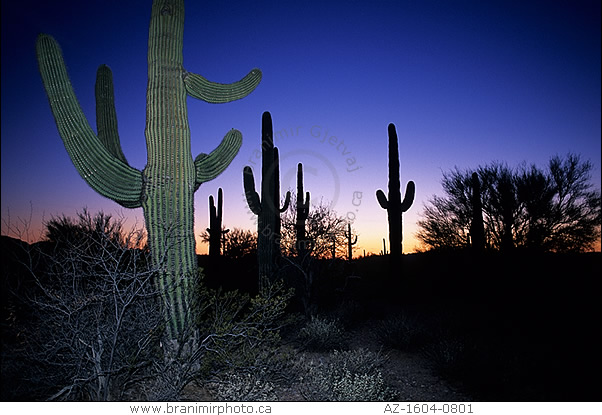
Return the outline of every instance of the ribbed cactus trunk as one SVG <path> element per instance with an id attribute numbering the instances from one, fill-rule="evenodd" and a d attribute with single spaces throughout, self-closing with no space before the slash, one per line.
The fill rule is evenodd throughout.
<path id="1" fill-rule="evenodd" d="M 389 139 L 388 150 L 389 181 L 388 184 L 388 200 L 383 191 L 379 189 L 376 193 L 377 198 L 382 208 L 387 210 L 388 214 L 389 230 L 389 245 L 391 265 L 391 271 L 394 273 L 400 270 L 401 266 L 402 246 L 402 213 L 407 211 L 413 203 L 415 192 L 415 185 L 413 181 L 408 182 L 404 199 L 401 199 L 400 168 L 398 144 L 398 140 L 395 125 L 391 123 L 388 127 L 388 135 Z"/>
<path id="2" fill-rule="evenodd" d="M 187 94 L 182 78 L 184 10 L 180 7 L 154 2 L 151 14 L 151 22 L 149 32 L 147 101 L 147 112 L 145 133 L 147 146 L 147 164 L 143 172 L 147 182 L 145 198 L 142 203 L 151 249 L 155 257 L 165 255 L 162 265 L 165 271 L 160 276 L 159 284 L 166 295 L 166 305 L 171 308 L 171 320 L 175 327 L 174 334 L 184 330 L 190 302 L 192 274 L 196 271 L 197 265 L 195 248 L 193 203 L 195 187 L 195 170 L 190 145 L 190 131 L 188 122 L 186 98 Z"/>
<path id="3" fill-rule="evenodd" d="M 147 147 L 147 166 L 141 171 L 129 166 L 122 152 L 118 133 L 111 72 L 104 64 L 98 69 L 96 90 L 98 135 L 91 129 L 78 103 L 68 77 L 59 46 L 49 35 L 40 35 L 37 42 L 37 53 L 40 71 L 58 129 L 67 150 L 78 172 L 95 191 L 127 208 L 143 207 L 149 244 L 155 267 L 160 270 L 157 282 L 163 296 L 169 340 L 186 341 L 197 268 L 193 222 L 193 194 L 202 183 L 213 179 L 227 167 L 240 148 L 242 137 L 239 131 L 231 130 L 213 152 L 192 158 L 186 99 L 187 95 L 212 103 L 223 103 L 242 98 L 251 93 L 261 80 L 261 72 L 255 69 L 239 82 L 227 85 L 210 82 L 201 76 L 186 71 L 183 66 L 183 40 L 184 6 L 183 0 L 155 0 L 152 5 L 148 50 L 147 116 L 145 132 Z"/>
<path id="4" fill-rule="evenodd" d="M 483 219 L 481 195 L 481 188 L 478 175 L 475 171 L 471 176 L 472 184 L 472 219 L 470 229 L 472 247 L 475 252 L 479 252 L 483 251 L 485 244 L 484 224 Z"/>
<path id="5" fill-rule="evenodd" d="M 258 251 L 259 283 L 261 288 L 261 283 L 264 278 L 273 278 L 276 268 L 277 259 L 280 255 L 280 214 L 287 209 L 290 201 L 290 192 L 286 192 L 286 199 L 284 205 L 280 207 L 279 163 L 278 149 L 274 147 L 273 138 L 273 129 L 271 115 L 268 111 L 262 114 L 262 162 L 261 199 L 255 188 L 255 181 L 251 167 L 245 165 L 243 173 L 243 182 L 248 205 L 251 211 L 258 216 L 258 240 L 257 247 Z"/>
<path id="6" fill-rule="evenodd" d="M 310 197 L 310 193 L 306 192 L 304 196 L 303 175 L 303 168 L 302 163 L 298 163 L 297 182 L 296 218 L 295 230 L 296 232 L 296 249 L 298 257 L 302 259 L 306 257 L 310 250 L 310 242 L 306 238 L 306 231 L 305 233 L 306 222 L 309 213 Z"/>

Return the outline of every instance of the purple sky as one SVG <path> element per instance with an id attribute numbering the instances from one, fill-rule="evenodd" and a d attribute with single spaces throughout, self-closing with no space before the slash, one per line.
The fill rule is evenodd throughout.
<path id="1" fill-rule="evenodd" d="M 249 97 L 231 104 L 213 105 L 188 98 L 193 156 L 212 150 L 231 127 L 243 132 L 243 146 L 227 172 L 200 188 L 195 197 L 195 224 L 198 236 L 208 225 L 208 196 L 224 188 L 224 226 L 254 229 L 254 220 L 243 199 L 242 168 L 257 162 L 254 152 L 260 148 L 261 112 L 271 111 L 281 156 L 281 189 L 294 188 L 297 162 L 304 162 L 306 187 L 315 202 L 322 198 L 340 214 L 351 218 L 359 235 L 358 251 L 378 252 L 387 233 L 387 217 L 376 201 L 375 190 L 387 188 L 387 124 L 395 123 L 399 137 L 402 193 L 408 180 L 416 182 L 416 200 L 404 217 L 404 252 L 411 252 L 416 244 L 413 235 L 425 202 L 435 194 L 442 195 L 440 183 L 443 170 L 472 168 L 501 160 L 514 167 L 524 160 L 544 168 L 551 157 L 574 152 L 593 163 L 592 182 L 600 190 L 601 142 L 601 84 L 600 1 L 391 1 L 311 1 L 295 2 L 187 1 L 184 47 L 184 68 L 222 84 L 238 80 L 256 66 L 263 70 L 263 81 Z M 127 210 L 96 194 L 77 174 L 59 137 L 38 72 L 35 56 L 35 38 L 41 31 L 52 35 L 61 45 L 75 91 L 91 125 L 95 128 L 94 83 L 97 66 L 106 63 L 113 71 L 119 127 L 123 150 L 131 165 L 142 170 L 147 162 L 144 136 L 147 40 L 151 1 L 2 1 L 2 135 L 1 192 L 2 234 L 8 233 L 7 224 L 31 218 L 32 231 L 37 237 L 42 221 L 63 213 L 72 216 L 86 206 L 93 212 L 101 210 L 142 225 L 142 209 Z M 196 251 L 205 253 L 208 246 L 201 244 Z"/>

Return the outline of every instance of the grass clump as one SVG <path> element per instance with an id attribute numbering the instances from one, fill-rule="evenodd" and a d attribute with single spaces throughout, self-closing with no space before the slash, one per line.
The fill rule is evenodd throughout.
<path id="1" fill-rule="evenodd" d="M 346 345 L 345 333 L 341 325 L 338 320 L 331 320 L 320 317 L 312 317 L 301 330 L 299 334 L 299 338 L 306 349 L 314 351 L 330 351 L 335 349 L 344 348 Z"/>
<path id="2" fill-rule="evenodd" d="M 401 313 L 389 317 L 376 323 L 373 329 L 374 337 L 385 347 L 405 351 L 416 351 L 422 349 L 431 340 L 427 329 L 417 316 L 407 313 Z"/>

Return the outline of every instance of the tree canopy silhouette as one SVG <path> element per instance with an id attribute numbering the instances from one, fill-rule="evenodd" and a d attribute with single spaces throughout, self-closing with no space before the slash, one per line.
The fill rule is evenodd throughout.
<path id="1" fill-rule="evenodd" d="M 306 238 L 310 243 L 310 247 L 311 255 L 315 258 L 347 257 L 347 240 L 345 234 L 347 227 L 348 221 L 334 210 L 331 204 L 321 199 L 318 203 L 312 204 L 307 216 L 305 233 Z M 290 209 L 282 214 L 281 244 L 281 248 L 284 255 L 293 256 L 297 254 L 296 241 L 296 217 L 297 213 L 295 209 Z M 291 192 L 291 204 L 296 205 L 297 195 L 295 192 Z"/>
<path id="2" fill-rule="evenodd" d="M 590 161 L 582 161 L 579 155 L 569 154 L 563 158 L 556 156 L 550 159 L 546 170 L 524 163 L 513 169 L 504 163 L 494 162 L 489 165 L 477 167 L 476 171 L 455 169 L 443 174 L 442 184 L 446 197 L 434 195 L 427 203 L 422 214 L 423 219 L 418 222 L 419 230 L 416 235 L 427 249 L 463 248 L 471 244 L 471 228 L 473 217 L 474 189 L 475 183 L 472 176 L 475 171 L 479 179 L 486 248 L 496 250 L 507 251 L 517 247 L 550 252 L 579 252 L 593 249 L 600 240 L 601 212 L 601 198 L 599 190 L 592 189 L 590 174 L 593 167 Z"/>
<path id="3" fill-rule="evenodd" d="M 247 255 L 257 254 L 257 232 L 240 228 L 235 227 L 228 232 L 222 234 L 223 248 L 224 246 L 222 255 L 226 257 L 237 259 L 241 258 Z M 206 243 L 210 243 L 210 237 L 209 232 L 203 231 L 200 236 L 202 241 Z"/>

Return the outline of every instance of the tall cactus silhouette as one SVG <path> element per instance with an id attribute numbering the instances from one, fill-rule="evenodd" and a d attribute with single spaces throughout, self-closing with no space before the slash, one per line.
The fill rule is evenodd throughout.
<path id="1" fill-rule="evenodd" d="M 388 200 L 382 190 L 377 190 L 376 196 L 381 207 L 387 210 L 388 214 L 389 230 L 389 246 L 392 271 L 401 266 L 402 244 L 402 213 L 407 211 L 413 203 L 415 192 L 415 185 L 413 181 L 409 181 L 406 188 L 406 192 L 403 201 L 401 198 L 400 169 L 398 145 L 398 140 L 395 125 L 391 123 L 388 127 L 388 134 L 389 140 L 388 149 L 389 167 Z"/>
<path id="2" fill-rule="evenodd" d="M 202 183 L 213 179 L 225 169 L 238 152 L 242 138 L 241 133 L 233 129 L 227 133 L 219 146 L 210 153 L 192 157 L 186 99 L 188 95 L 211 103 L 224 103 L 243 98 L 255 89 L 261 79 L 261 71 L 254 69 L 240 81 L 226 85 L 211 82 L 199 75 L 186 71 L 183 65 L 184 0 L 155 0 L 152 5 L 148 47 L 148 75 L 145 136 L 147 147 L 147 166 L 141 171 L 129 165 L 122 152 L 118 132 L 111 70 L 103 64 L 98 68 L 96 84 L 97 134 L 92 130 L 78 102 L 70 82 L 59 45 L 51 36 L 43 34 L 38 37 L 36 48 L 40 72 L 60 135 L 75 167 L 87 183 L 100 194 L 127 208 L 142 207 L 148 234 L 148 243 L 156 266 L 162 270 L 157 282 L 162 292 L 168 324 L 168 335 L 173 341 L 186 340 L 184 330 L 190 320 L 191 294 L 194 290 L 197 265 L 193 225 L 194 193 Z"/>
<path id="3" fill-rule="evenodd" d="M 310 193 L 306 192 L 304 197 L 303 176 L 303 168 L 302 163 L 298 163 L 297 180 L 296 220 L 296 248 L 298 256 L 302 259 L 305 258 L 310 249 L 309 242 L 306 238 L 305 228 L 307 219 L 309 214 L 310 202 Z"/>
<path id="4" fill-rule="evenodd" d="M 479 178 L 477 173 L 473 172 L 471 179 L 472 179 L 472 219 L 470 229 L 471 240 L 473 249 L 477 252 L 479 252 L 483 250 L 485 246 L 485 238 L 483 217 L 481 195 L 481 190 Z"/>
<path id="5" fill-rule="evenodd" d="M 351 224 L 347 223 L 347 231 L 345 232 L 345 236 L 347 240 L 348 252 L 348 261 L 352 261 L 353 257 L 353 245 L 357 244 L 358 237 L 359 236 L 355 235 L 355 239 L 353 241 L 353 235 L 351 231 Z"/>
<path id="6" fill-rule="evenodd" d="M 220 255 L 223 237 L 223 235 L 229 232 L 229 229 L 222 229 L 222 215 L 223 195 L 222 188 L 218 188 L 217 208 L 214 199 L 212 195 L 209 196 L 209 222 L 210 226 L 207 230 L 209 237 L 209 256 L 213 258 L 221 256 Z"/>
<path id="7" fill-rule="evenodd" d="M 280 206 L 279 161 L 278 151 L 273 142 L 273 131 L 271 114 L 265 111 L 262 116 L 262 163 L 261 196 L 255 191 L 255 181 L 251 167 L 245 166 L 243 172 L 243 181 L 247 202 L 251 211 L 258 216 L 258 260 L 260 285 L 263 278 L 272 278 L 276 268 L 276 262 L 280 254 L 280 227 L 281 223 L 280 214 L 288 208 L 290 200 L 290 192 L 286 192 L 286 197 L 283 207 Z"/>

